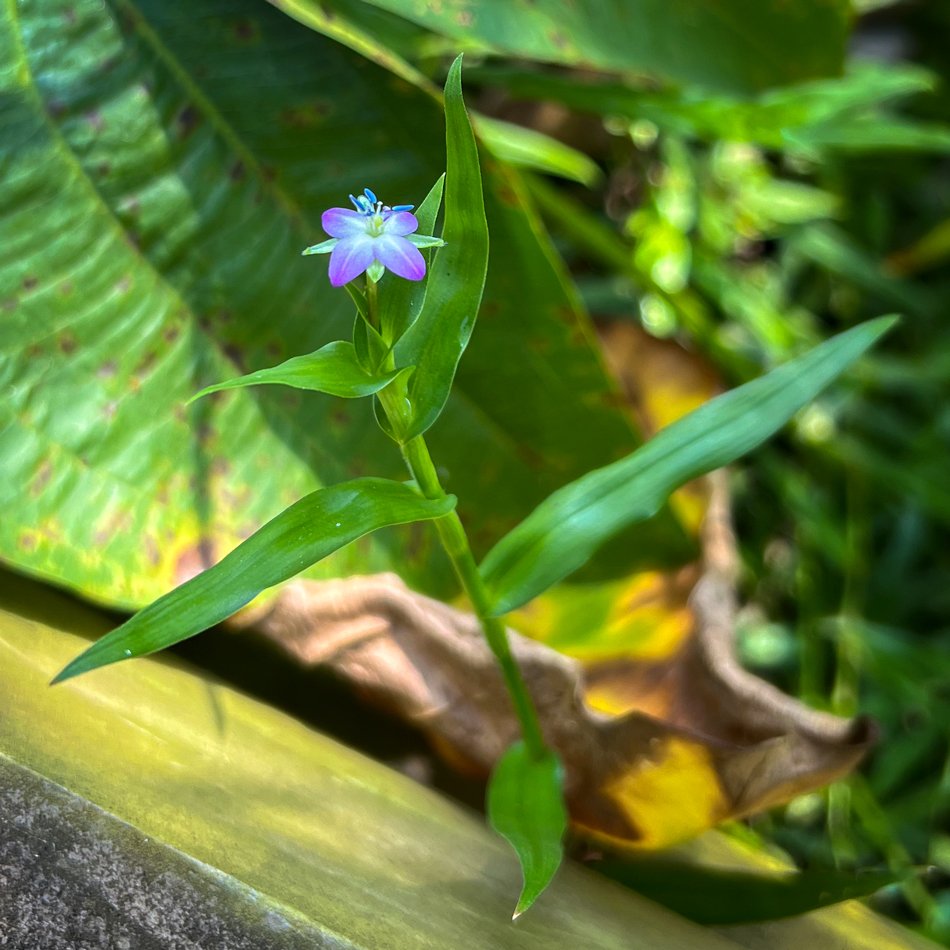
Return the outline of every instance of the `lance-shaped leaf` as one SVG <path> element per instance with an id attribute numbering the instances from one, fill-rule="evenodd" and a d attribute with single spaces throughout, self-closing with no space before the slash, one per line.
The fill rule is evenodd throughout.
<path id="1" fill-rule="evenodd" d="M 518 855 L 522 867 L 524 883 L 513 917 L 517 918 L 530 907 L 551 881 L 561 863 L 563 855 L 562 841 L 567 828 L 567 815 L 563 793 L 563 769 L 557 756 L 549 750 L 542 758 L 533 758 L 521 741 L 509 747 L 496 766 L 488 786 L 487 807 L 491 826 L 510 843 Z"/>
<path id="2" fill-rule="evenodd" d="M 56 676 L 54 684 L 110 663 L 155 652 L 194 635 L 227 618 L 249 602 L 263 590 L 288 579 L 357 538 L 385 526 L 436 518 L 453 510 L 455 498 L 433 501 L 426 499 L 408 485 L 380 478 L 361 478 L 316 491 L 295 503 L 262 527 L 217 564 L 155 601 L 85 651 Z"/>
<path id="3" fill-rule="evenodd" d="M 494 118 L 476 115 L 473 120 L 480 139 L 487 149 L 498 158 L 512 164 L 548 174 L 557 175 L 590 187 L 596 185 L 604 175 L 596 162 L 585 154 L 543 133 Z"/>
<path id="4" fill-rule="evenodd" d="M 891 316 L 868 322 L 841 334 L 762 377 L 714 399 L 667 428 L 630 456 L 586 475 L 554 493 L 491 550 L 480 568 L 491 592 L 494 614 L 500 615 L 529 601 L 586 563 L 598 547 L 622 529 L 655 513 L 673 490 L 696 477 L 734 461 L 772 435 L 886 332 L 896 320 Z"/>
<path id="5" fill-rule="evenodd" d="M 405 438 L 411 438 L 426 431 L 439 416 L 449 395 L 458 364 L 471 336 L 483 292 L 488 263 L 488 237 L 477 148 L 462 96 L 461 85 L 461 60 L 460 56 L 453 63 L 446 82 L 445 97 L 447 167 L 445 183 L 445 223 L 443 234 L 446 246 L 437 252 L 428 277 L 425 297 L 420 314 L 395 347 L 397 366 L 417 366 L 408 388 L 413 415 Z"/>
<path id="6" fill-rule="evenodd" d="M 278 365 L 206 387 L 194 396 L 191 401 L 218 391 L 268 384 L 276 384 L 348 398 L 358 398 L 374 394 L 383 388 L 398 375 L 398 371 L 370 373 L 362 365 L 353 344 L 345 341 L 335 341 L 312 353 L 292 358 Z"/>

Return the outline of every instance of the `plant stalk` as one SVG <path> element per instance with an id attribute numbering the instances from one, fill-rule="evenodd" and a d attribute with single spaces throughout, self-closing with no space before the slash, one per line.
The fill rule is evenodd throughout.
<path id="1" fill-rule="evenodd" d="M 490 615 L 491 607 L 488 592 L 480 575 L 465 530 L 457 513 L 453 511 L 434 521 L 440 540 L 470 601 L 490 647 L 500 667 L 519 722 L 526 747 L 533 758 L 541 759 L 546 750 L 536 711 L 520 670 L 511 651 L 506 628 L 501 620 Z M 442 499 L 445 495 L 423 436 L 419 435 L 400 446 L 404 460 L 423 494 L 429 499 Z"/>
<path id="2" fill-rule="evenodd" d="M 472 606 L 488 643 L 499 665 L 516 714 L 527 750 L 533 758 L 542 759 L 547 751 L 536 711 L 520 670 L 511 651 L 506 628 L 501 620 L 491 615 L 490 597 L 480 574 L 463 525 L 457 513 L 453 512 L 434 521 L 441 543 Z M 403 442 L 399 437 L 406 427 L 407 392 L 395 392 L 391 386 L 377 394 L 402 453 L 406 465 L 423 495 L 430 499 L 437 500 L 447 497 L 422 434 Z M 371 323 L 379 330 L 377 287 L 367 278 L 367 304 Z M 387 361 L 387 368 L 391 368 L 392 354 Z"/>

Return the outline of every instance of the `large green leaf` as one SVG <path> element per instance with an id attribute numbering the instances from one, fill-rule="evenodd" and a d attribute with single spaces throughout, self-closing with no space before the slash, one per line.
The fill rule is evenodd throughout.
<path id="1" fill-rule="evenodd" d="M 201 387 L 265 367 L 348 336 L 353 304 L 327 284 L 325 260 L 299 254 L 321 239 L 320 214 L 366 184 L 390 202 L 418 202 L 444 169 L 443 115 L 437 101 L 257 0 L 199 0 L 185 5 L 149 0 L 32 0 L 7 7 L 0 21 L 0 118 L 3 122 L 0 266 L 0 380 L 7 396 L 0 404 L 0 456 L 4 461 L 0 557 L 23 570 L 55 579 L 105 602 L 132 607 L 148 602 L 221 557 L 282 508 L 320 486 L 362 474 L 401 475 L 399 455 L 373 422 L 371 406 L 268 385 L 183 406 Z M 517 174 L 498 163 L 486 171 L 486 208 L 495 249 L 479 325 L 442 418 L 430 432 L 432 448 L 482 552 L 554 488 L 629 451 L 637 443 L 599 364 L 588 328 L 546 236 L 528 209 Z M 447 593 L 454 583 L 426 533 L 382 533 L 321 561 L 319 577 L 394 569 L 430 592 Z"/>
<path id="2" fill-rule="evenodd" d="M 363 535 L 386 526 L 441 517 L 454 508 L 455 498 L 431 502 L 406 485 L 377 478 L 364 478 L 315 491 L 279 514 L 215 565 L 150 604 L 84 652 L 56 676 L 56 683 L 100 667 L 129 658 L 150 654 L 195 635 L 234 614 L 265 589 L 285 581 Z"/>
<path id="3" fill-rule="evenodd" d="M 371 4 L 464 44 L 476 41 L 495 51 L 551 62 L 627 72 L 647 72 L 671 80 L 744 93 L 779 84 L 840 73 L 850 15 L 850 6 L 840 0 L 799 0 L 793 5 L 776 0 L 733 0 L 727 3 L 710 3 L 705 0 L 543 0 L 516 3 L 511 0 L 456 0 L 450 3 L 426 3 L 419 0 L 367 0 Z M 338 0 L 340 8 L 346 12 L 352 4 Z M 306 6 L 302 0 L 293 0 L 295 6 Z"/>
<path id="4" fill-rule="evenodd" d="M 555 493 L 489 552 L 481 567 L 498 615 L 522 605 L 583 565 L 598 547 L 626 527 L 652 515 L 672 491 L 693 478 L 734 461 L 766 440 L 870 347 L 896 320 L 892 317 L 878 319 L 846 331 L 762 377 L 718 397 L 668 427 L 627 458 L 585 476 Z"/>

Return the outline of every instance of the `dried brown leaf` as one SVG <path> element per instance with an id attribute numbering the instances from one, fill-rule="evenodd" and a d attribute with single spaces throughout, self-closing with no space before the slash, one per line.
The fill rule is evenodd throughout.
<path id="1" fill-rule="evenodd" d="M 590 708 L 584 700 L 585 676 L 580 663 L 511 631 L 512 648 L 538 709 L 547 741 L 559 752 L 566 766 L 566 793 L 573 821 L 595 833 L 644 846 L 657 846 L 690 836 L 721 821 L 765 808 L 844 774 L 860 759 L 871 737 L 867 723 L 815 713 L 739 668 L 731 649 L 733 598 L 727 579 L 711 571 L 697 585 L 692 599 L 697 631 L 684 650 L 660 670 L 641 671 L 646 678 L 660 676 L 669 714 L 662 719 L 637 710 L 613 717 Z M 332 581 L 291 583 L 255 616 L 255 626 L 305 665 L 325 664 L 370 698 L 421 728 L 439 750 L 457 764 L 484 776 L 518 732 L 497 666 L 472 615 L 414 593 L 392 574 Z M 623 671 L 629 682 L 637 683 L 636 667 Z"/>

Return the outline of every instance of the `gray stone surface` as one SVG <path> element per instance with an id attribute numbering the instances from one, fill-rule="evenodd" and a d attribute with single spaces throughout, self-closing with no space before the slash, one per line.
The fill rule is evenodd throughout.
<path id="1" fill-rule="evenodd" d="M 164 845 L 146 838 L 139 831 L 60 787 L 0 755 L 0 947 L 11 950 L 212 950 L 340 950 L 352 944 L 318 932 L 258 893 Z"/>

